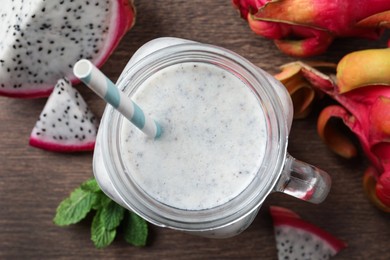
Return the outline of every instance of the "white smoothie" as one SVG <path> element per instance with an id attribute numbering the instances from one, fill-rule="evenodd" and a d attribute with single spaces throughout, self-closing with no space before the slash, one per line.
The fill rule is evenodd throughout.
<path id="1" fill-rule="evenodd" d="M 164 68 L 145 81 L 134 94 L 132 98 L 143 110 L 161 124 L 164 133 L 157 141 L 147 137 L 129 122 L 125 120 L 121 131 L 121 147 L 127 171 L 138 185 L 150 196 L 164 204 L 180 209 L 191 210 L 199 210 L 216 207 L 225 203 L 237 196 L 250 184 L 256 175 L 264 157 L 267 135 L 264 114 L 257 98 L 250 88 L 230 72 L 216 66 L 204 63 L 188 62 Z"/>

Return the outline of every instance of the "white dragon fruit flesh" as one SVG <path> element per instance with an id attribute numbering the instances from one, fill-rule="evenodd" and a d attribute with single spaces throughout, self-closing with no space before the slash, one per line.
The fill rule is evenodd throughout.
<path id="1" fill-rule="evenodd" d="M 84 1 L 66 0 L 2 0 L 0 10 L 0 95 L 14 97 L 27 98 L 48 97 L 59 78 L 68 77 L 73 84 L 77 82 L 72 72 L 73 63 L 82 58 L 90 59 L 98 68 L 104 63 L 127 31 L 133 26 L 135 18 L 135 11 L 132 0 L 88 0 Z"/>
<path id="2" fill-rule="evenodd" d="M 98 121 L 88 107 L 86 103 L 80 94 L 70 83 L 67 79 L 60 79 L 55 86 L 42 112 L 31 133 L 29 142 L 32 146 L 47 150 L 62 152 L 88 151 L 94 149 L 97 131 Z"/>
<path id="3" fill-rule="evenodd" d="M 271 206 L 270 209 L 274 224 L 274 230 L 279 260 L 286 259 L 309 259 L 324 260 L 329 259 L 341 250 L 346 247 L 346 244 L 329 233 L 312 224 L 305 221 L 298 215 L 294 212 L 285 208 L 277 206 Z"/>

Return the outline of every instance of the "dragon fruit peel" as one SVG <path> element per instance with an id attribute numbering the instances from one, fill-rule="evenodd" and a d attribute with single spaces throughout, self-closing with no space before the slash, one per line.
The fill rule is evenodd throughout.
<path id="1" fill-rule="evenodd" d="M 347 55 L 338 63 L 336 75 L 326 74 L 302 62 L 297 62 L 294 66 L 300 66 L 301 70 L 297 75 L 302 76 L 314 87 L 335 99 L 339 104 L 326 107 L 320 114 L 318 119 L 317 128 L 319 135 L 330 148 L 343 157 L 349 158 L 357 155 L 357 149 L 355 145 L 336 123 L 335 119 L 340 119 L 357 137 L 365 154 L 370 161 L 374 170 L 366 170 L 370 174 L 365 174 L 364 185 L 366 192 L 375 192 L 369 196 L 379 208 L 390 208 L 390 91 L 390 49 L 374 49 L 354 52 Z M 372 183 L 375 183 L 375 189 L 372 189 Z"/>
<path id="2" fill-rule="evenodd" d="M 390 9 L 390 1 L 384 0 L 364 0 L 359 2 L 342 0 L 330 1 L 308 0 L 232 0 L 233 6 L 239 10 L 242 18 L 247 20 L 250 27 L 254 32 L 267 38 L 273 39 L 278 48 L 283 52 L 292 56 L 305 57 L 321 54 L 326 50 L 336 37 L 362 37 L 370 39 L 378 39 L 382 34 L 384 29 L 389 27 L 390 19 L 388 12 Z"/>

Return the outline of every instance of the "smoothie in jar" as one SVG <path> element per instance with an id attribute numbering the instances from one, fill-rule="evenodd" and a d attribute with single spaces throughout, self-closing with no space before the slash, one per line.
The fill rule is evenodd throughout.
<path id="1" fill-rule="evenodd" d="M 186 210 L 202 210 L 220 206 L 236 197 L 258 176 L 258 172 L 263 160 L 267 141 L 267 132 L 264 113 L 257 96 L 242 80 L 227 70 L 209 63 L 195 62 L 183 62 L 163 68 L 144 81 L 132 95 L 132 99 L 159 122 L 163 129 L 163 135 L 157 140 L 149 138 L 127 121 L 122 123 L 120 148 L 126 170 L 137 185 L 152 198 L 170 207 Z"/>
<path id="2" fill-rule="evenodd" d="M 216 46 L 172 38 L 159 38 L 151 41 L 142 46 L 130 60 L 119 78 L 117 85 L 120 90 L 142 108 L 143 112 L 157 121 L 162 128 L 162 135 L 157 139 L 149 138 L 111 106 L 106 106 L 98 133 L 94 154 L 93 167 L 96 179 L 104 192 L 115 201 L 155 225 L 206 237 L 223 238 L 235 236 L 247 228 L 253 220 L 267 196 L 273 192 L 283 192 L 303 200 L 319 203 L 325 199 L 330 187 L 330 178 L 325 172 L 314 166 L 295 159 L 287 153 L 288 136 L 292 120 L 292 102 L 285 88 L 271 76 L 247 60 L 233 52 Z"/>

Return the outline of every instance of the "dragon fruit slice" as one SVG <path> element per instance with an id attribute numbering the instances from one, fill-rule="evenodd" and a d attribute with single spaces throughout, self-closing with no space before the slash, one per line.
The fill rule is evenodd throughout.
<path id="1" fill-rule="evenodd" d="M 239 10 L 242 18 L 247 20 L 250 27 L 255 33 L 274 40 L 275 43 L 280 50 L 285 53 L 293 56 L 306 57 L 323 53 L 333 41 L 337 37 L 362 37 L 372 39 L 377 39 L 382 35 L 384 28 L 389 28 L 390 16 L 388 12 L 390 9 L 390 1 L 386 0 L 361 0 L 358 5 L 354 0 L 333 0 L 329 1 L 311 0 L 232 0 L 233 5 Z"/>
<path id="2" fill-rule="evenodd" d="M 82 97 L 79 93 L 70 83 L 67 79 L 61 79 L 56 84 L 52 93 L 49 97 L 45 106 L 36 124 L 31 133 L 29 142 L 32 146 L 47 150 L 63 152 L 88 151 L 94 149 L 98 123 L 97 119 L 90 110 Z"/>
<path id="3" fill-rule="evenodd" d="M 329 259 L 347 246 L 346 244 L 332 235 L 316 226 L 303 220 L 294 212 L 285 208 L 277 206 L 271 206 L 270 209 L 274 224 L 274 230 L 278 254 L 278 259 Z"/>
<path id="4" fill-rule="evenodd" d="M 48 97 L 59 78 L 68 77 L 73 84 L 77 82 L 72 72 L 72 66 L 78 59 L 85 58 L 90 60 L 99 68 L 107 59 L 124 35 L 134 25 L 135 11 L 131 0 L 109 0 L 105 1 L 93 0 L 89 1 L 39 0 L 16 1 L 5 0 L 1 1 L 0 16 L 0 95 L 23 98 Z"/>

